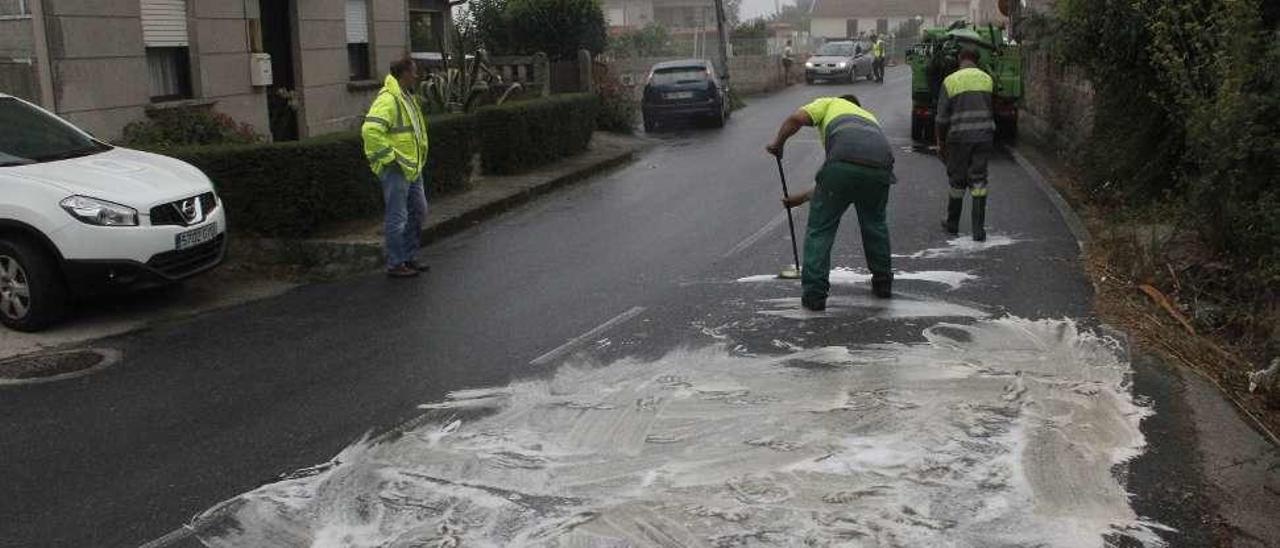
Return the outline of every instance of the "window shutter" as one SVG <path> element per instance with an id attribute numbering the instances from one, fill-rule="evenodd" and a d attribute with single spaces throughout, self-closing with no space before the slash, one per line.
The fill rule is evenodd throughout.
<path id="1" fill-rule="evenodd" d="M 347 43 L 351 44 L 356 43 L 368 43 L 368 23 L 367 4 L 366 0 L 346 0 L 346 29 Z"/>
<path id="2" fill-rule="evenodd" d="M 185 0 L 141 0 L 141 15 L 144 43 L 146 47 L 184 47 L 188 45 L 187 9 Z"/>

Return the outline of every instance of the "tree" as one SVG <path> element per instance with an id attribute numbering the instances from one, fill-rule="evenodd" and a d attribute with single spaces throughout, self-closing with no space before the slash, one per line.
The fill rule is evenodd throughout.
<path id="1" fill-rule="evenodd" d="M 511 41 L 510 45 L 520 53 L 527 54 L 543 52 L 552 60 L 575 60 L 579 49 L 585 49 L 595 54 L 603 52 L 607 43 L 606 24 L 602 9 L 596 0 L 508 0 L 504 17 Z"/>

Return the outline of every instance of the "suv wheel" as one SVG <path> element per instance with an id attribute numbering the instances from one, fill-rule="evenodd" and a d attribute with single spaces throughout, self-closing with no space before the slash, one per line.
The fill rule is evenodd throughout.
<path id="1" fill-rule="evenodd" d="M 23 239 L 0 238 L 0 322 L 10 328 L 21 331 L 38 331 L 61 319 L 67 309 L 67 292 L 54 259 L 38 247 Z"/>

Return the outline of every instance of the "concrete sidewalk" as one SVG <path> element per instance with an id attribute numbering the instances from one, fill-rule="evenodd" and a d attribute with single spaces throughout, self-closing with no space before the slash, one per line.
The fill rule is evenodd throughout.
<path id="1" fill-rule="evenodd" d="M 175 321 L 209 311 L 276 296 L 306 282 L 375 271 L 382 267 L 382 220 L 381 216 L 335 226 L 314 238 L 298 240 L 238 238 L 233 232 L 226 262 L 212 272 L 195 278 L 179 287 L 101 298 L 81 306 L 64 322 L 40 333 L 24 333 L 0 328 L 0 359 L 39 352 L 138 330 L 162 321 Z M 521 175 L 476 177 L 467 190 L 432 198 L 424 234 L 424 243 L 452 234 L 552 190 L 629 162 L 636 154 L 654 142 L 644 138 L 596 132 L 588 151 Z"/>

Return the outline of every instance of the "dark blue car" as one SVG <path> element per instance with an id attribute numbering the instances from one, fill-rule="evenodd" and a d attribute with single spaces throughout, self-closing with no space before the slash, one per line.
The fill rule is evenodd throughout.
<path id="1" fill-rule="evenodd" d="M 717 127 L 722 127 L 730 114 L 728 90 L 719 79 L 713 65 L 708 61 L 700 59 L 663 62 L 654 65 L 645 84 L 642 102 L 642 108 L 645 131 L 651 131 L 659 125 L 670 121 L 694 119 L 708 120 Z"/>

